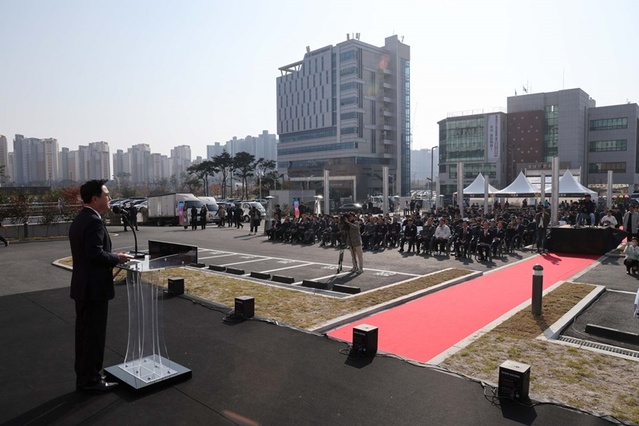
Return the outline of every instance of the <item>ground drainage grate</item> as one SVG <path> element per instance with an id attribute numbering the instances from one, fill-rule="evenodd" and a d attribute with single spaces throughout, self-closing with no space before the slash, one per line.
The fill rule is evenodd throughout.
<path id="1" fill-rule="evenodd" d="M 612 353 L 626 356 L 634 358 L 639 359 L 639 352 L 627 349 L 617 347 L 605 344 L 598 343 L 566 336 L 561 336 L 557 339 L 559 341 L 599 350 Z"/>

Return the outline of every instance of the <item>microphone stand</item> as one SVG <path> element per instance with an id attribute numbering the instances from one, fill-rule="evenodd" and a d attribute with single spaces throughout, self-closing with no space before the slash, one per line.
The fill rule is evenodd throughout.
<path id="1" fill-rule="evenodd" d="M 126 225 L 130 227 L 134 237 L 134 251 L 133 253 L 134 259 L 144 259 L 146 254 L 138 252 L 138 242 L 136 232 L 134 228 L 131 224 L 127 216 L 127 212 L 122 210 L 120 207 L 116 206 L 112 209 L 115 214 L 119 214 L 125 223 Z"/>

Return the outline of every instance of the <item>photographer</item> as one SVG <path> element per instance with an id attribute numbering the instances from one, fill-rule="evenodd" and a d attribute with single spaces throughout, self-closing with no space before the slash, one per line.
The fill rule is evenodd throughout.
<path id="1" fill-rule="evenodd" d="M 638 272 L 639 264 L 639 248 L 637 245 L 637 238 L 632 238 L 631 242 L 627 244 L 627 245 L 624 251 L 626 257 L 624 260 L 624 264 L 627 270 L 627 274 L 635 274 Z"/>
<path id="2" fill-rule="evenodd" d="M 346 242 L 351 252 L 353 268 L 350 271 L 358 274 L 363 273 L 363 260 L 362 241 L 360 233 L 360 225 L 355 222 L 355 215 L 353 212 L 349 212 L 347 216 L 342 216 L 341 220 L 342 228 L 346 233 Z"/>
<path id="3" fill-rule="evenodd" d="M 588 219 L 589 221 L 589 226 L 596 226 L 595 217 L 595 205 L 591 198 L 590 194 L 586 194 L 583 200 L 580 201 L 579 206 L 579 215 L 577 219 L 577 226 L 583 226 Z"/>

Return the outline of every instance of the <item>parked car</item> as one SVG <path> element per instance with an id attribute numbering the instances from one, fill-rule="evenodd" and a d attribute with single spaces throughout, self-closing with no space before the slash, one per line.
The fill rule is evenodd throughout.
<path id="1" fill-rule="evenodd" d="M 139 201 L 141 202 L 134 203 L 134 207 L 135 207 L 137 211 L 139 211 L 144 208 L 148 208 L 148 200 L 144 199 L 146 200 Z"/>
<path id="2" fill-rule="evenodd" d="M 338 213 L 342 214 L 347 213 L 351 211 L 357 214 L 361 214 L 363 210 L 363 208 L 362 204 L 358 203 L 346 203 L 337 208 L 338 212 Z"/>

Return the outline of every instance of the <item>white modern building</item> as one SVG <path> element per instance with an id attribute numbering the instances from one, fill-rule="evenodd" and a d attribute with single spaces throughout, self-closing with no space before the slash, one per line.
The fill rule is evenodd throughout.
<path id="1" fill-rule="evenodd" d="M 354 176 L 357 198 L 362 199 L 368 195 L 381 193 L 383 169 L 387 165 L 389 172 L 390 192 L 397 195 L 408 195 L 410 191 L 411 170 L 410 105 L 410 48 L 395 35 L 385 39 L 385 45 L 378 47 L 362 42 L 357 34 L 334 46 L 330 45 L 314 50 L 308 47 L 303 59 L 281 67 L 276 83 L 277 101 L 277 131 L 279 138 L 277 157 L 279 171 L 303 183 L 306 178 L 312 184 L 312 177 L 322 177 L 325 169 L 333 176 Z M 346 196 L 354 190 L 348 181 L 339 181 L 334 186 L 331 182 L 331 193 Z"/>

